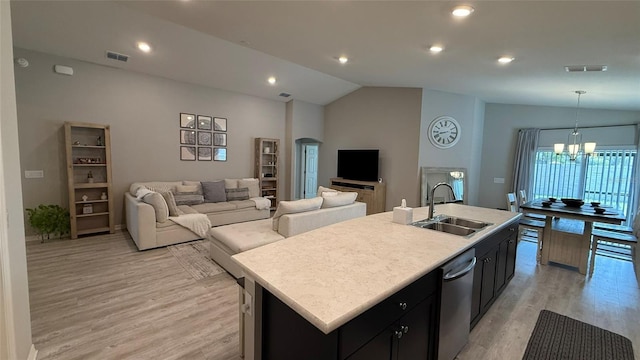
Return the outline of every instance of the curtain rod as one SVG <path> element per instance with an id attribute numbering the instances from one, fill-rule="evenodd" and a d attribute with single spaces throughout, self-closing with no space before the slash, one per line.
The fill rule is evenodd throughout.
<path id="1" fill-rule="evenodd" d="M 630 126 L 634 127 L 638 125 L 634 123 L 635 124 L 623 124 L 615 125 L 595 126 L 579 126 L 578 129 L 583 129 L 602 128 L 610 128 L 615 127 Z M 574 127 L 568 128 L 563 128 L 540 128 L 540 130 L 572 130 L 573 128 Z"/>

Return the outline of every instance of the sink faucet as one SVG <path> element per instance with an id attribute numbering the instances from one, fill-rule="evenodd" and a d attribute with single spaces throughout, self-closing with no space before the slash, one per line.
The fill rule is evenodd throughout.
<path id="1" fill-rule="evenodd" d="M 451 191 L 453 201 L 454 200 L 456 200 L 455 195 L 455 193 L 451 185 L 445 182 L 439 182 L 441 183 L 437 183 L 431 190 L 430 193 L 429 214 L 428 218 L 429 220 L 433 219 L 434 215 L 434 194 L 436 189 L 441 186 L 447 186 Z"/>

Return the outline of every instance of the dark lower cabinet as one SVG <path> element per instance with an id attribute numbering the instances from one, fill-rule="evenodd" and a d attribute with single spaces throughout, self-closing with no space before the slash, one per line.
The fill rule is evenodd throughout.
<path id="1" fill-rule="evenodd" d="M 438 309 L 440 271 L 435 270 L 414 282 L 329 334 L 324 334 L 313 325 L 266 290 L 262 290 L 262 360 L 277 359 L 332 360 L 336 359 L 363 360 L 426 360 L 435 359 L 437 335 L 439 326 Z"/>
<path id="2" fill-rule="evenodd" d="M 435 296 L 432 296 L 423 301 L 392 325 L 387 328 L 365 345 L 346 359 L 351 360 L 425 360 L 434 358 L 434 353 L 435 335 L 431 324 L 436 321 L 436 309 Z"/>
<path id="3" fill-rule="evenodd" d="M 478 262 L 474 274 L 471 317 L 471 327 L 473 328 L 490 307 L 514 275 L 517 246 L 517 236 L 518 222 L 517 221 L 507 225 L 504 229 L 479 243 L 475 246 Z"/>

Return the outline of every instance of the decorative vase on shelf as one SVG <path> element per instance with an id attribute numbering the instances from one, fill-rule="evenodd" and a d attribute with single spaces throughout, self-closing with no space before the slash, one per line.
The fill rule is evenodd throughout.
<path id="1" fill-rule="evenodd" d="M 86 202 L 88 200 L 88 196 L 86 194 L 82 196 L 82 200 Z"/>
<path id="2" fill-rule="evenodd" d="M 107 196 L 105 192 L 102 192 L 101 196 L 101 200 L 106 200 L 107 198 Z"/>
<path id="3" fill-rule="evenodd" d="M 88 183 L 92 183 L 94 182 L 94 178 L 92 173 L 90 170 L 87 175 L 87 179 Z"/>

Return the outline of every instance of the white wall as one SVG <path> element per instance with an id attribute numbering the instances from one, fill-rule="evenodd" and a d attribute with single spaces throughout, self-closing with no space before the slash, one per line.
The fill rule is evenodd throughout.
<path id="1" fill-rule="evenodd" d="M 414 88 L 396 88 L 366 87 L 357 90 L 325 106 L 324 142 L 320 146 L 319 173 L 318 184 L 328 186 L 331 178 L 336 176 L 337 156 L 337 149 L 380 149 L 380 175 L 386 184 L 386 209 L 390 210 L 400 204 L 402 198 L 406 198 L 408 206 L 414 207 L 419 206 L 419 174 L 418 157 L 422 90 Z"/>
<path id="2" fill-rule="evenodd" d="M 299 140 L 304 139 L 309 142 L 314 141 L 318 143 L 322 142 L 324 138 L 324 107 L 320 105 L 305 102 L 297 100 L 292 100 L 287 105 L 291 104 L 291 111 L 292 115 L 291 124 L 291 143 L 292 147 L 289 153 L 292 165 L 287 167 L 287 170 L 291 172 L 289 176 L 290 181 L 288 182 L 291 186 L 288 192 L 290 200 L 299 197 L 301 182 L 301 146 Z"/>
<path id="3" fill-rule="evenodd" d="M 285 103 L 175 81 L 16 48 L 16 56 L 26 57 L 32 65 L 16 72 L 16 85 L 22 170 L 44 170 L 45 177 L 41 179 L 23 179 L 24 205 L 28 208 L 43 203 L 52 203 L 67 206 L 67 197 L 63 131 L 64 121 L 81 121 L 111 125 L 113 187 L 115 195 L 115 224 L 122 223 L 123 195 L 132 182 L 142 181 L 207 180 L 236 177 L 254 177 L 254 137 L 285 139 Z M 179 112 L 217 116 L 227 118 L 228 161 L 179 161 Z M 52 73 L 53 64 L 71 65 L 76 73 L 70 77 Z M 280 174 L 284 173 L 287 154 L 281 150 Z M 284 192 L 286 181 L 281 181 L 279 191 Z"/>
<path id="4" fill-rule="evenodd" d="M 0 198 L 0 276 L 0 306 L 0 314 L 0 359 L 28 359 L 32 345 L 28 284 L 23 216 L 22 189 L 20 179 L 20 171 L 18 135 L 18 123 L 16 109 L 16 97 L 14 85 L 14 78 L 10 2 L 0 0 Z"/>
<path id="5" fill-rule="evenodd" d="M 451 167 L 467 169 L 467 186 L 468 190 L 467 199 L 469 205 L 477 205 L 478 201 L 481 153 L 483 141 L 482 134 L 482 129 L 484 125 L 484 103 L 474 97 L 425 89 L 422 93 L 422 108 L 419 144 L 419 166 L 434 167 Z M 445 115 L 450 116 L 457 120 L 461 127 L 460 138 L 457 144 L 448 149 L 440 149 L 432 145 L 427 136 L 428 128 L 431 122 L 436 118 Z"/>
<path id="6" fill-rule="evenodd" d="M 512 173 L 518 128 L 573 128 L 575 123 L 576 109 L 569 107 L 551 107 L 497 104 L 487 104 L 486 107 L 483 133 L 484 137 L 484 143 L 482 147 L 482 156 L 480 176 L 480 189 L 482 189 L 479 200 L 480 206 L 495 208 L 505 208 L 505 194 L 510 191 L 513 183 Z M 640 122 L 640 112 L 633 111 L 598 110 L 581 108 L 579 116 L 579 126 L 594 126 L 632 124 Z M 505 184 L 494 183 L 493 178 L 505 178 Z"/>

